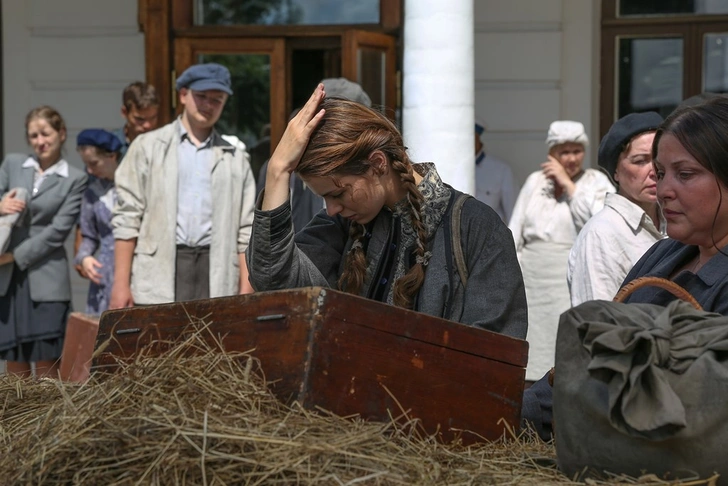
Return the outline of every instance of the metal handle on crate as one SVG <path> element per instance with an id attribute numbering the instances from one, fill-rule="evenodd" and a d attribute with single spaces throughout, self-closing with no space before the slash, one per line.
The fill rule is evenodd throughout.
<path id="1" fill-rule="evenodd" d="M 641 277 L 631 281 L 623 286 L 616 295 L 613 300 L 615 302 L 622 302 L 631 294 L 638 289 L 649 286 L 655 286 L 671 292 L 676 297 L 689 303 L 697 310 L 703 310 L 702 307 L 694 297 L 686 290 L 672 281 L 658 277 Z"/>

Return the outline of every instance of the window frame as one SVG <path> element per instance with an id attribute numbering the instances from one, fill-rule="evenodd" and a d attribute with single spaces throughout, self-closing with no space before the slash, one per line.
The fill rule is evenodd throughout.
<path id="1" fill-rule="evenodd" d="M 380 0 L 380 24 L 332 25 L 289 25 L 275 26 L 253 25 L 215 26 L 193 26 L 194 0 L 138 0 L 138 18 L 140 29 L 145 35 L 145 69 L 147 81 L 158 87 L 160 99 L 160 123 L 169 123 L 175 115 L 173 67 L 175 63 L 174 41 L 181 38 L 192 39 L 290 38 L 309 38 L 313 41 L 326 37 L 343 39 L 347 31 L 354 29 L 360 31 L 370 31 L 389 35 L 400 40 L 403 20 L 403 0 Z M 287 104 L 290 104 L 288 93 L 287 89 Z"/>
<path id="2" fill-rule="evenodd" d="M 728 14 L 712 15 L 674 15 L 634 17 L 617 17 L 617 0 L 603 0 L 601 21 L 600 84 L 600 106 L 599 121 L 600 137 L 604 136 L 616 119 L 618 82 L 617 77 L 617 42 L 620 37 L 638 38 L 671 37 L 681 37 L 683 41 L 683 100 L 702 91 L 704 50 L 703 35 L 710 33 L 728 32 Z"/>

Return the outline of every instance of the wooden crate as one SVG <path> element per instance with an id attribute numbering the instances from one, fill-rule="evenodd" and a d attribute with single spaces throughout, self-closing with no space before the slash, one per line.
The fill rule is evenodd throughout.
<path id="1" fill-rule="evenodd" d="M 116 357 L 131 358 L 137 350 L 156 340 L 173 340 L 190 329 L 191 317 L 203 318 L 227 350 L 245 351 L 254 349 L 274 393 L 284 401 L 296 400 L 309 408 L 320 407 L 340 415 L 357 414 L 366 419 L 384 420 L 401 415 L 400 405 L 412 417 L 420 418 L 428 432 L 440 432 L 445 440 L 451 439 L 458 430 L 471 431 L 478 435 L 464 434 L 463 439 L 470 443 L 479 436 L 489 439 L 499 438 L 505 430 L 500 418 L 515 426 L 519 422 L 527 356 L 527 342 L 328 289 L 308 288 L 110 311 L 102 315 L 97 343 L 106 342 L 106 348 L 94 359 L 94 367 L 100 370 L 114 368 Z"/>
<path id="2" fill-rule="evenodd" d="M 88 379 L 92 363 L 92 357 L 96 341 L 99 324 L 99 317 L 76 312 L 71 312 L 68 319 L 59 369 L 61 380 L 65 381 L 81 383 Z"/>

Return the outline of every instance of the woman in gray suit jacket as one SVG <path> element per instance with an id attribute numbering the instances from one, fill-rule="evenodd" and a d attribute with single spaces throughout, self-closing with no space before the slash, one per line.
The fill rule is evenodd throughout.
<path id="1" fill-rule="evenodd" d="M 19 214 L 6 251 L 0 255 L 0 359 L 7 360 L 7 372 L 30 377 L 32 361 L 36 363 L 36 376 L 57 376 L 57 360 L 61 354 L 67 316 L 71 308 L 71 295 L 69 265 L 64 244 L 79 215 L 82 197 L 88 180 L 85 173 L 71 166 L 62 157 L 61 149 L 66 138 L 66 126 L 60 114 L 51 107 L 41 106 L 30 111 L 26 118 L 26 135 L 33 154 L 9 154 L 0 168 L 0 215 Z M 23 191 L 18 188 L 26 189 L 27 198 L 20 197 Z"/>

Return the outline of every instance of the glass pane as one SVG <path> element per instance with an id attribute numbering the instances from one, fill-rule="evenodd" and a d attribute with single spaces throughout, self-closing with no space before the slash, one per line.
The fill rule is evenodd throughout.
<path id="1" fill-rule="evenodd" d="M 619 0 L 619 4 L 617 10 L 617 15 L 621 17 L 638 16 L 686 15 L 711 15 L 728 13 L 728 0 Z"/>
<path id="2" fill-rule="evenodd" d="M 358 0 L 354 2 L 341 0 L 195 0 L 195 25 L 318 25 L 349 24 L 378 24 L 380 20 L 380 0 Z"/>
<path id="3" fill-rule="evenodd" d="M 358 82 L 369 96 L 373 105 L 378 106 L 386 105 L 385 92 L 386 57 L 385 53 L 378 49 L 362 47 L 357 51 L 357 70 L 359 78 Z"/>
<path id="4" fill-rule="evenodd" d="M 201 54 L 198 59 L 199 63 L 213 62 L 221 64 L 227 67 L 231 74 L 233 95 L 228 99 L 220 119 L 216 126 L 219 133 L 236 136 L 244 142 L 251 155 L 251 165 L 254 171 L 270 156 L 270 59 L 268 55 L 260 54 Z M 265 157 L 259 162 L 258 157 Z"/>
<path id="5" fill-rule="evenodd" d="M 617 61 L 618 90 L 617 94 L 618 106 L 618 118 L 633 112 L 656 111 L 666 117 L 683 99 L 683 40 L 679 38 L 619 38 Z"/>
<path id="6" fill-rule="evenodd" d="M 728 0 L 619 0 L 618 5 L 618 16 L 652 16 L 675 15 L 691 15 L 696 14 L 700 15 L 721 14 L 728 13 Z"/>
<path id="7" fill-rule="evenodd" d="M 728 33 L 716 33 L 704 35 L 704 49 L 703 82 L 702 91 L 706 92 L 723 93 L 728 92 Z"/>

